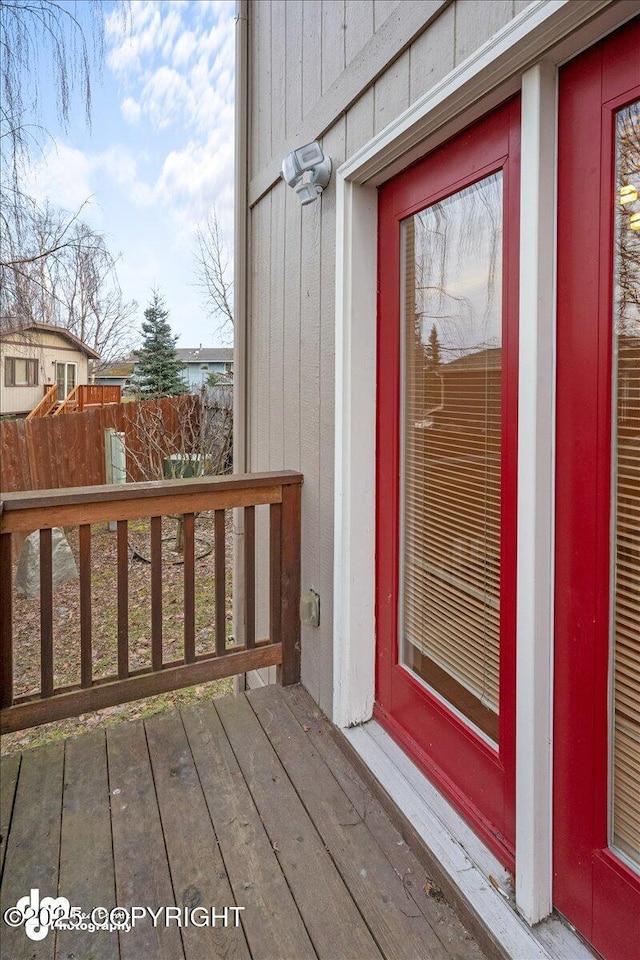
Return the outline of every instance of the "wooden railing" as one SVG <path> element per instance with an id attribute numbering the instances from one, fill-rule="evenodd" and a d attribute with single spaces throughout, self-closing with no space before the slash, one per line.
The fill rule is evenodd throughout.
<path id="1" fill-rule="evenodd" d="M 8 732 L 277 664 L 279 680 L 286 685 L 299 680 L 300 511 L 301 475 L 293 472 L 202 478 L 7 494 L 0 508 L 0 732 Z M 40 645 L 39 692 L 14 696 L 13 538 L 39 529 Z M 55 687 L 52 528 L 78 526 L 80 658 L 79 683 Z M 114 641 L 117 645 L 117 674 L 95 677 L 92 641 L 92 524 L 117 521 L 117 578 L 111 589 L 117 594 L 117 612 Z M 151 595 L 150 666 L 131 670 L 129 651 L 129 521 L 148 517 L 150 525 L 150 567 Z M 177 660 L 163 661 L 163 586 L 162 517 L 183 516 L 183 655 Z M 214 620 L 215 650 L 204 654 L 196 653 L 195 516 L 204 511 L 213 511 L 215 566 L 215 615 Z M 244 509 L 244 644 L 228 646 L 225 625 L 225 509 Z M 256 506 L 268 505 L 269 599 L 269 639 L 255 638 Z"/>
<path id="2" fill-rule="evenodd" d="M 73 412 L 81 412 L 89 407 L 99 407 L 108 404 L 121 403 L 121 387 L 116 385 L 81 384 L 75 387 L 57 408 L 54 415 Z"/>
<path id="3" fill-rule="evenodd" d="M 40 401 L 27 416 L 26 419 L 29 420 L 40 417 L 45 417 L 49 415 L 51 411 L 55 408 L 58 400 L 58 389 L 57 384 L 49 385 L 45 385 L 45 392 L 43 397 Z"/>

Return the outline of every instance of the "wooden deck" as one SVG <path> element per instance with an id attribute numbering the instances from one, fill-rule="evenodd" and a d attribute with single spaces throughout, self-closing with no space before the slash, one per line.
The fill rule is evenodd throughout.
<path id="1" fill-rule="evenodd" d="M 147 914 L 129 930 L 51 930 L 43 940 L 28 939 L 22 926 L 13 929 L 1 921 L 3 958 L 59 958 L 63 960 L 206 960 L 213 957 L 276 960 L 396 958 L 400 960 L 482 960 L 484 955 L 441 896 L 337 744 L 331 726 L 302 688 L 275 686 L 96 732 L 3 759 L 1 819 L 2 913 L 35 888 L 44 896 L 63 896 L 88 915 L 93 907 L 199 907 L 188 926 L 165 925 L 161 914 L 156 928 Z M 240 926 L 196 926 L 210 920 L 210 908 L 243 907 Z"/>

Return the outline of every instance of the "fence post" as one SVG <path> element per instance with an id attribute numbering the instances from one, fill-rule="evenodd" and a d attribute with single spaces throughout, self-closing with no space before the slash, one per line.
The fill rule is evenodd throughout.
<path id="1" fill-rule="evenodd" d="M 300 579 L 301 523 L 301 488 L 299 483 L 282 485 L 281 525 L 281 613 L 280 620 L 282 651 L 282 662 L 278 669 L 278 682 L 287 685 L 298 683 L 300 679 L 300 624 L 299 613 Z"/>

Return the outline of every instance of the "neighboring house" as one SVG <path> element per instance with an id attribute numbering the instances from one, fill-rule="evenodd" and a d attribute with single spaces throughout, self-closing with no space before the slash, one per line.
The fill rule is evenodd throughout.
<path id="1" fill-rule="evenodd" d="M 94 380 L 96 384 L 107 386 L 118 386 L 124 389 L 130 386 L 132 378 L 134 374 L 135 361 L 131 360 L 122 360 L 103 365 L 95 365 Z"/>
<path id="2" fill-rule="evenodd" d="M 235 470 L 240 473 L 287 468 L 302 471 L 302 589 L 320 594 L 321 622 L 302 626 L 302 681 L 419 833 L 459 897 L 513 956 L 584 956 L 584 948 L 559 926 L 557 953 L 521 922 L 496 890 L 509 872 L 518 915 L 534 925 L 557 910 L 607 959 L 631 957 L 640 941 L 640 384 L 638 354 L 640 22 L 637 3 L 596 0 L 460 0 L 311 2 L 239 0 L 238 17 L 235 285 L 236 349 Z M 331 179 L 321 196 L 304 206 L 280 175 L 284 157 L 317 139 L 332 164 Z M 291 162 L 287 173 L 307 200 L 316 192 Z M 256 635 L 268 636 L 267 605 L 259 602 Z M 257 597 L 264 596 L 268 563 L 260 557 Z M 264 670 L 247 676 L 250 687 L 272 679 Z"/>
<path id="3" fill-rule="evenodd" d="M 176 352 L 180 360 L 185 364 L 183 376 L 188 385 L 191 392 L 195 392 L 207 385 L 209 375 L 218 375 L 226 379 L 233 374 L 233 349 L 227 348 L 206 348 L 200 347 L 195 349 L 178 348 Z M 136 372 L 136 364 L 134 360 L 123 360 L 105 366 L 97 370 L 95 380 L 96 384 L 119 385 L 125 389 L 132 385 Z"/>
<path id="4" fill-rule="evenodd" d="M 185 348 L 177 348 L 176 352 L 181 361 L 186 365 L 182 375 L 189 385 L 190 392 L 196 391 L 206 384 L 210 375 L 215 374 L 225 376 L 233 373 L 233 348 L 205 348 L 201 346 L 195 349 Z"/>
<path id="5" fill-rule="evenodd" d="M 2 334 L 0 341 L 1 380 L 0 385 L 0 414 L 21 416 L 30 412 L 42 399 L 47 385 L 58 384 L 58 398 L 65 398 L 77 385 L 88 384 L 88 360 L 99 360 L 99 354 L 65 329 L 53 325 L 36 323 Z"/>

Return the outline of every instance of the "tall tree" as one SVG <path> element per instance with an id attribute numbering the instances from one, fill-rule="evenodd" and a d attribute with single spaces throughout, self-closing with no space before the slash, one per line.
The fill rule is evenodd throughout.
<path id="1" fill-rule="evenodd" d="M 143 345 L 136 353 L 137 359 L 137 372 L 136 376 L 142 395 L 151 398 L 155 397 L 179 395 L 187 392 L 187 385 L 182 375 L 184 365 L 177 356 L 175 347 L 178 337 L 172 333 L 168 319 L 169 313 L 165 306 L 164 300 L 158 291 L 154 289 L 150 304 L 144 313 L 145 319 L 142 324 Z"/>
<path id="2" fill-rule="evenodd" d="M 437 329 L 434 323 L 431 328 L 427 344 L 425 348 L 426 362 L 429 368 L 437 369 L 441 362 L 441 356 L 440 343 Z"/>
<path id="3" fill-rule="evenodd" d="M 133 337 L 133 315 L 137 309 L 137 302 L 124 300 L 117 276 L 117 260 L 107 248 L 104 236 L 77 218 L 69 222 L 67 214 L 46 203 L 42 208 L 34 203 L 25 207 L 25 228 L 20 246 L 22 256 L 0 267 L 0 332 L 36 322 L 54 324 L 66 328 L 94 349 L 105 363 L 130 351 Z M 12 237 L 5 235 L 1 244 L 8 245 Z"/>
<path id="4" fill-rule="evenodd" d="M 204 224 L 198 227 L 196 238 L 196 285 L 200 290 L 202 301 L 208 316 L 218 324 L 216 333 L 226 338 L 234 329 L 232 266 L 230 252 L 215 207 L 212 207 Z"/>

